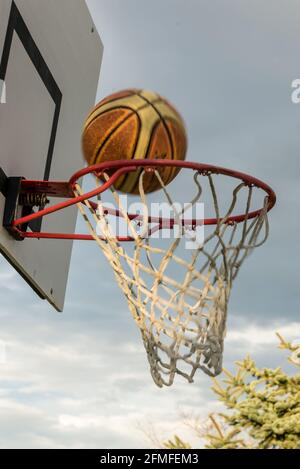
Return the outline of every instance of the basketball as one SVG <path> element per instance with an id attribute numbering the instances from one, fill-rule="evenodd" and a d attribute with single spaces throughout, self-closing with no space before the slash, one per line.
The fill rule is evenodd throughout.
<path id="1" fill-rule="evenodd" d="M 165 99 L 156 93 L 144 90 L 131 89 L 118 92 L 107 97 L 92 109 L 84 124 L 82 139 L 82 148 L 85 159 L 89 165 L 118 160 L 149 159 L 184 160 L 186 155 L 187 141 L 185 126 L 182 118 L 176 109 Z M 139 177 L 142 170 L 137 171 L 120 177 L 114 185 L 115 189 L 127 194 L 138 194 Z M 144 175 L 144 188 L 147 193 L 153 192 L 161 188 L 159 181 L 153 172 Z M 163 167 L 157 169 L 165 185 L 169 184 L 179 172 L 179 168 Z"/>

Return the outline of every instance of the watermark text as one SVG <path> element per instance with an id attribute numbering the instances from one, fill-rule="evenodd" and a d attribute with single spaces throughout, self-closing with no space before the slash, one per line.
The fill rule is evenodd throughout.
<path id="1" fill-rule="evenodd" d="M 136 202 L 129 204 L 129 198 L 125 195 L 121 195 L 119 199 L 119 208 L 117 212 L 113 204 L 99 202 L 97 212 L 98 219 L 97 228 L 97 236 L 103 236 L 107 239 L 124 238 L 129 237 L 133 238 L 152 239 L 174 239 L 185 238 L 185 249 L 193 249 L 198 248 L 203 245 L 204 239 L 204 203 L 181 203 L 154 202 L 148 205 L 141 202 Z"/>

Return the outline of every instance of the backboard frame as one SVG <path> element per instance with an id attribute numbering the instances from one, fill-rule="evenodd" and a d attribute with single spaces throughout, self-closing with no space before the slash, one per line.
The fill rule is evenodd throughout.
<path id="1" fill-rule="evenodd" d="M 52 127 L 50 137 L 44 176 L 43 180 L 49 180 L 51 165 L 53 154 L 61 106 L 62 100 L 62 93 L 42 54 L 32 36 L 14 0 L 12 2 L 12 3 L 2 54 L 0 64 L 0 78 L 5 84 L 6 73 L 12 45 L 13 35 L 17 34 L 27 54 L 50 95 L 55 105 Z"/>
<path id="2" fill-rule="evenodd" d="M 4 170 L 0 176 L 0 184 L 5 192 L 5 178 L 27 178 L 32 177 L 46 181 L 50 179 L 66 178 L 81 165 L 82 159 L 80 143 L 82 124 L 89 110 L 95 103 L 103 51 L 103 46 L 87 6 L 85 0 L 59 1 L 59 8 L 46 0 L 2 0 L 0 7 L 0 82 L 5 86 L 6 100 L 0 100 L 0 138 L 2 145 L 0 157 L 0 166 Z M 20 242 L 12 239 L 0 223 L 0 252 L 40 297 L 47 300 L 58 312 L 63 310 L 72 246 L 71 240 L 59 247 L 48 241 L 33 245 L 31 241 Z M 71 209 L 67 214 L 57 214 L 51 219 L 38 218 L 28 226 L 35 232 L 51 228 L 55 224 L 74 233 L 78 211 Z M 0 213 L 2 218 L 5 205 L 5 198 L 0 190 Z M 48 273 L 43 270 L 44 264 L 48 266 Z"/>

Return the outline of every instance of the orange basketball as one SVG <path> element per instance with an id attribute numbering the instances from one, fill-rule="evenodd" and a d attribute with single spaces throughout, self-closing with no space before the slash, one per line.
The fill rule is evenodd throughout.
<path id="1" fill-rule="evenodd" d="M 180 115 L 170 103 L 156 93 L 144 90 L 133 89 L 119 92 L 111 95 L 101 101 L 90 113 L 85 122 L 82 138 L 82 147 L 84 156 L 88 164 L 92 165 L 107 161 L 129 159 L 158 159 L 185 160 L 187 145 L 187 138 L 184 123 Z M 126 193 L 137 194 L 139 177 L 141 169 L 137 171 L 120 177 L 115 184 L 116 189 Z M 154 173 L 146 173 L 144 180 L 144 187 L 146 192 L 153 192 L 161 187 Z M 179 172 L 179 168 L 163 167 L 158 170 L 165 185 L 169 184 Z"/>

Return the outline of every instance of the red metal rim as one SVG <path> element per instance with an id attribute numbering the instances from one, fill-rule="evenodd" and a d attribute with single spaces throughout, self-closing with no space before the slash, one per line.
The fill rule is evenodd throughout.
<path id="1" fill-rule="evenodd" d="M 12 227 L 22 238 L 37 238 L 89 240 L 94 239 L 89 235 L 85 235 L 81 234 L 26 232 L 21 229 L 21 225 L 74 205 L 88 200 L 93 207 L 98 207 L 95 203 L 89 200 L 94 197 L 110 188 L 121 175 L 134 171 L 139 167 L 152 168 L 167 166 L 173 167 L 184 168 L 196 171 L 203 175 L 215 174 L 219 174 L 237 179 L 249 186 L 257 187 L 265 192 L 267 197 L 267 211 L 270 211 L 276 203 L 276 196 L 272 188 L 262 181 L 256 178 L 240 172 L 207 164 L 197 163 L 184 161 L 164 160 L 119 160 L 117 161 L 107 162 L 84 168 L 77 172 L 70 178 L 69 182 L 41 181 L 28 181 L 24 180 L 24 185 L 23 189 L 30 192 L 45 193 L 57 197 L 67 197 L 67 200 L 13 221 Z M 70 194 L 74 194 L 75 185 L 82 177 L 93 172 L 97 177 L 103 172 L 111 169 L 115 169 L 115 171 L 108 181 L 91 191 L 78 196 L 71 197 Z M 245 214 L 234 215 L 225 220 L 227 224 L 233 224 L 242 222 L 246 220 L 255 218 L 261 214 L 265 207 Z M 221 219 L 213 218 L 207 218 L 204 220 L 184 220 L 182 224 L 189 225 L 216 225 Z M 161 230 L 166 223 L 175 224 L 175 220 L 157 219 L 154 217 L 149 216 L 148 223 L 157 223 Z M 111 214 L 118 217 L 122 216 L 118 210 L 112 210 Z M 132 241 L 132 237 L 120 238 L 116 238 L 122 241 Z M 129 219 L 136 219 L 139 217 L 135 214 L 128 214 Z"/>
<path id="2" fill-rule="evenodd" d="M 198 172 L 203 175 L 214 174 L 218 175 L 219 174 L 239 180 L 249 186 L 256 187 L 263 190 L 268 198 L 267 211 L 270 211 L 274 206 L 276 202 L 276 195 L 271 187 L 259 179 L 245 173 L 229 169 L 208 164 L 177 160 L 148 160 L 143 159 L 139 160 L 119 160 L 106 162 L 87 167 L 77 172 L 70 178 L 69 182 L 72 188 L 74 188 L 75 184 L 85 175 L 93 173 L 97 176 L 103 172 L 113 169 L 125 169 L 132 170 L 136 168 L 142 167 L 155 169 L 157 167 L 162 167 L 166 166 L 189 169 Z M 239 223 L 245 221 L 245 219 L 252 219 L 256 217 L 262 212 L 263 208 L 244 214 L 235 215 L 228 218 L 227 223 Z M 218 223 L 218 219 L 214 218 L 207 218 L 201 222 L 205 225 L 213 225 Z M 133 218 L 135 214 L 128 214 Z"/>

